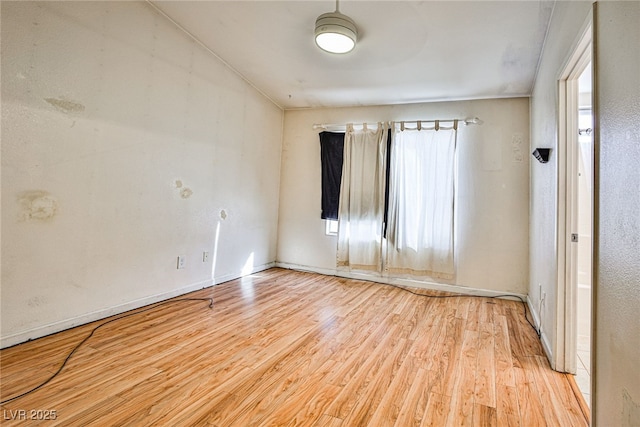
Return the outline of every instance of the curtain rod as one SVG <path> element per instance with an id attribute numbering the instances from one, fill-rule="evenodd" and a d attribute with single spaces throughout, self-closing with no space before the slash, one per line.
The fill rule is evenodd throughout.
<path id="1" fill-rule="evenodd" d="M 399 121 L 396 123 L 407 124 L 416 124 L 416 125 L 424 123 L 449 122 L 457 121 L 465 125 L 465 126 L 474 124 L 478 125 L 482 125 L 483 121 L 477 117 L 472 118 L 458 119 L 450 119 L 428 120 L 411 120 Z M 339 127 L 346 127 L 348 124 L 313 124 L 313 130 L 332 128 Z M 363 123 L 369 126 L 377 126 L 379 123 Z"/>

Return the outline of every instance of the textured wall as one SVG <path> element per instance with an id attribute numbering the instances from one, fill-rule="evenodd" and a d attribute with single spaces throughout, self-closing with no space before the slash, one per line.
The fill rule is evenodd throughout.
<path id="1" fill-rule="evenodd" d="M 2 2 L 2 346 L 6 345 L 232 277 L 275 261 L 280 158 L 283 112 L 144 2 Z M 176 270 L 176 256 L 186 255 L 186 268 Z M 202 251 L 210 251 L 209 261 L 202 262 Z"/>
<path id="2" fill-rule="evenodd" d="M 534 308 L 540 307 L 541 294 L 539 284 L 546 295 L 545 303 L 541 308 L 542 338 L 548 351 L 556 354 L 557 340 L 556 326 L 557 294 L 557 231 L 556 226 L 558 211 L 558 148 L 557 144 L 558 126 L 558 80 L 587 21 L 591 6 L 590 2 L 562 2 L 556 2 L 531 99 L 531 151 L 537 147 L 545 147 L 552 148 L 551 155 L 548 163 L 532 162 L 530 174 L 531 183 L 530 198 L 530 266 L 528 295 Z"/>
<path id="3" fill-rule="evenodd" d="M 640 426 L 640 371 L 638 364 L 640 355 L 640 92 L 640 2 L 603 2 L 596 5 L 594 18 L 595 38 L 594 60 L 596 132 L 595 137 L 596 153 L 599 164 L 596 177 L 597 223 L 595 297 L 596 322 L 595 339 L 595 382 L 596 386 L 594 417 L 597 425 Z"/>
<path id="4" fill-rule="evenodd" d="M 333 109 L 293 110 L 285 112 L 279 227 L 278 262 L 300 266 L 329 273 L 335 272 L 336 237 L 325 235 L 324 221 L 320 219 L 320 150 L 317 130 L 312 129 L 313 123 L 373 123 L 383 120 L 431 119 L 479 116 L 485 123 L 480 126 L 460 127 L 458 138 L 457 258 L 457 277 L 453 284 L 476 288 L 526 294 L 528 274 L 528 173 L 530 157 L 528 150 L 528 124 L 529 104 L 527 98 L 514 99 L 490 100 Z"/>

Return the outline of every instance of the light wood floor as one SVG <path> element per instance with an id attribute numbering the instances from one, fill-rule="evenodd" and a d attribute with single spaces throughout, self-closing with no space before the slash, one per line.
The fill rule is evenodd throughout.
<path id="1" fill-rule="evenodd" d="M 524 319 L 522 304 L 503 300 L 465 297 L 434 299 L 416 296 L 390 286 L 278 269 L 271 270 L 193 293 L 189 297 L 213 297 L 216 305 L 211 309 L 203 301 L 182 301 L 113 322 L 97 331 L 73 356 L 59 376 L 34 393 L 2 405 L 3 425 L 33 425 L 37 422 L 15 419 L 18 410 L 26 410 L 26 417 L 47 414 L 30 410 L 55 411 L 56 421 L 43 421 L 41 425 L 88 426 L 272 426 L 451 426 L 474 425 L 549 426 L 583 426 L 587 424 L 565 375 L 551 371 L 534 332 Z M 31 388 L 55 372 L 70 350 L 100 321 L 0 351 L 2 400 Z"/>

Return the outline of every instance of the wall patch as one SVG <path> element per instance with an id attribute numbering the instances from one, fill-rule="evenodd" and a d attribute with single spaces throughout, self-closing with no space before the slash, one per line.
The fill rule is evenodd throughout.
<path id="1" fill-rule="evenodd" d="M 58 203 L 56 199 L 47 192 L 40 190 L 30 190 L 18 194 L 17 201 L 21 208 L 20 217 L 21 221 L 31 221 L 44 222 L 50 220 L 56 215 L 58 207 Z"/>

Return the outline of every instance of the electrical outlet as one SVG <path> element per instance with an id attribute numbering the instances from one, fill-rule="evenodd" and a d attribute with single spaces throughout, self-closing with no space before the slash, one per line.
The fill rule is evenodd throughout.
<path id="1" fill-rule="evenodd" d="M 177 269 L 181 269 L 185 268 L 185 256 L 178 256 L 177 261 Z"/>
<path id="2" fill-rule="evenodd" d="M 209 252 L 204 250 L 203 255 L 202 261 L 204 262 L 208 262 L 209 260 Z"/>

